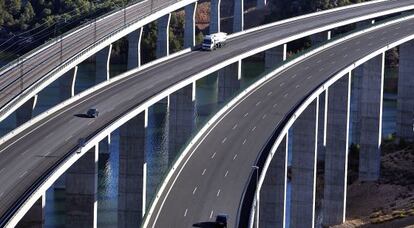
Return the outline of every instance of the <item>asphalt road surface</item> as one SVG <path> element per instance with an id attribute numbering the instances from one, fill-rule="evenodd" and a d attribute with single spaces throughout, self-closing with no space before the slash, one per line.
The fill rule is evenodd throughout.
<path id="1" fill-rule="evenodd" d="M 307 59 L 293 66 L 250 95 L 229 113 L 224 118 L 201 143 L 178 177 L 161 210 L 157 220 L 152 222 L 157 227 L 190 227 L 194 223 L 212 220 L 217 213 L 223 212 L 230 215 L 229 225 L 233 226 L 242 192 L 253 162 L 273 130 L 279 127 L 278 123 L 295 104 L 322 82 L 326 80 L 343 67 L 390 42 L 414 33 L 414 19 L 398 25 L 389 26 L 345 42 Z M 89 136 L 149 98 L 174 84 L 226 59 L 279 39 L 281 34 L 296 32 L 290 25 L 280 27 L 270 28 L 230 40 L 225 48 L 211 52 L 195 51 L 161 63 L 103 88 L 73 104 L 66 107 L 14 137 L 0 146 L 0 216 L 4 215 L 33 183 L 69 151 L 76 146 L 79 138 Z M 85 113 L 89 107 L 97 107 L 100 112 L 99 118 L 91 119 L 74 117 L 77 113 Z"/>
<path id="2" fill-rule="evenodd" d="M 12 105 L 11 100 L 34 83 L 42 80 L 46 80 L 45 75 L 55 69 L 67 60 L 89 47 L 96 41 L 108 36 L 115 31 L 121 28 L 132 21 L 144 18 L 150 14 L 176 2 L 171 0 L 154 0 L 144 2 L 141 4 L 133 6 L 124 12 L 123 10 L 116 12 L 107 19 L 97 22 L 95 31 L 95 26 L 90 26 L 64 40 L 62 44 L 59 42 L 28 59 L 21 65 L 3 73 L 0 77 L 0 109 L 4 108 L 6 104 Z M 339 11 L 316 16 L 277 26 L 275 27 L 278 31 L 277 35 L 281 38 L 287 37 L 294 33 L 299 34 L 306 30 L 364 15 L 414 4 L 414 0 L 393 0 L 382 2 Z"/>

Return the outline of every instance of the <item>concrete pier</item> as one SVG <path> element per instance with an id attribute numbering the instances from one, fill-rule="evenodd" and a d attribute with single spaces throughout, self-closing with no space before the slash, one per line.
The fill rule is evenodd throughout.
<path id="1" fill-rule="evenodd" d="M 188 5 L 184 8 L 185 10 L 185 15 L 184 42 L 184 48 L 187 48 L 195 46 L 195 15 L 197 7 L 197 2 L 195 2 L 193 3 Z"/>
<path id="2" fill-rule="evenodd" d="M 181 148 L 191 135 L 192 131 L 195 126 L 195 109 L 194 84 L 191 84 L 175 92 L 169 96 L 169 117 L 168 124 L 169 122 L 168 137 L 169 143 L 168 147 L 169 159 L 169 165 L 171 165 Z"/>
<path id="3" fill-rule="evenodd" d="M 81 228 L 86 228 L 97 227 L 97 192 L 98 170 L 98 149 L 97 146 L 88 151 L 74 164 L 67 170 L 65 179 L 66 181 L 66 218 L 65 223 L 68 228 L 76 227 Z"/>
<path id="4" fill-rule="evenodd" d="M 326 122 L 327 106 L 328 102 L 326 101 L 327 97 L 326 95 L 327 93 L 326 91 L 319 95 L 319 103 L 318 124 L 318 143 L 317 141 L 318 147 L 317 153 L 318 159 L 318 161 L 324 161 L 325 159 L 325 155 L 326 147 L 325 149 L 326 143 Z"/>
<path id="5" fill-rule="evenodd" d="M 107 80 L 110 78 L 110 60 L 112 49 L 112 44 L 103 49 L 96 53 L 96 74 L 95 83 L 98 84 Z"/>
<path id="6" fill-rule="evenodd" d="M 241 80 L 241 61 L 232 64 L 218 71 L 218 103 L 220 104 L 227 101 L 230 98 L 240 89 Z"/>
<path id="7" fill-rule="evenodd" d="M 169 27 L 170 23 L 171 13 L 168 14 L 158 19 L 157 24 L 157 36 L 156 53 L 156 57 L 159 58 L 170 55 L 169 54 Z"/>
<path id="8" fill-rule="evenodd" d="M 233 33 L 241 31 L 245 30 L 244 29 L 244 0 L 233 0 L 234 2 L 234 7 L 233 26 Z"/>
<path id="9" fill-rule="evenodd" d="M 145 210 L 145 192 L 144 179 L 145 148 L 145 113 L 141 113 L 120 127 L 119 156 L 119 172 L 118 195 L 118 227 L 120 228 L 139 227 Z"/>
<path id="10" fill-rule="evenodd" d="M 351 139 L 350 139 L 353 144 L 360 144 L 360 133 L 361 105 L 361 99 L 362 81 L 364 69 L 364 65 L 361 65 L 353 70 L 352 72 L 351 89 L 351 119 L 352 135 Z"/>
<path id="11" fill-rule="evenodd" d="M 110 152 L 110 145 L 111 141 L 110 143 L 111 136 L 109 134 L 108 136 L 104 138 L 104 139 L 99 142 L 99 153 L 102 154 L 109 154 Z"/>
<path id="12" fill-rule="evenodd" d="M 345 222 L 346 202 L 347 172 L 348 164 L 349 109 L 350 105 L 350 75 L 348 74 L 329 87 L 328 92 L 328 104 L 327 127 L 326 153 L 325 158 L 324 191 L 324 197 L 322 206 L 323 216 L 323 225 L 328 226 L 337 225 Z"/>
<path id="13" fill-rule="evenodd" d="M 400 45 L 399 52 L 399 70 L 398 87 L 397 110 L 397 123 L 396 128 L 397 138 L 412 141 L 414 140 L 414 76 L 414 42 L 412 40 L 408 42 Z"/>
<path id="14" fill-rule="evenodd" d="M 77 66 L 75 67 L 66 73 L 60 78 L 59 79 L 59 87 L 60 93 L 59 91 L 60 101 L 62 101 L 66 100 L 74 96 L 75 92 L 75 85 L 77 74 L 78 67 Z"/>
<path id="15" fill-rule="evenodd" d="M 283 44 L 285 45 L 278 46 L 273 48 L 266 51 L 265 52 L 265 69 L 272 69 L 276 67 L 284 61 L 286 60 L 287 54 L 287 44 Z"/>
<path id="16" fill-rule="evenodd" d="M 220 19 L 221 21 L 220 10 L 221 0 L 211 0 L 210 9 L 210 20 L 209 31 L 210 35 L 212 33 L 220 32 Z"/>
<path id="17" fill-rule="evenodd" d="M 383 97 L 384 68 L 385 56 L 384 53 L 365 63 L 362 81 L 361 100 L 361 127 L 360 144 L 359 167 L 359 179 L 362 181 L 374 181 L 378 179 L 380 174 L 380 150 L 382 135 L 382 119 Z"/>
<path id="18" fill-rule="evenodd" d="M 16 227 L 17 228 L 43 228 L 45 220 L 45 212 L 44 210 L 46 202 L 46 198 L 45 195 L 42 195 L 31 208 L 24 216 L 21 221 L 20 221 Z"/>
<path id="19" fill-rule="evenodd" d="M 18 127 L 31 119 L 33 115 L 33 111 L 36 105 L 38 96 L 36 95 L 27 101 L 20 107 L 15 111 L 16 119 L 16 127 Z"/>
<path id="20" fill-rule="evenodd" d="M 325 31 L 323 32 L 317 33 L 310 36 L 311 37 L 311 41 L 312 45 L 317 45 L 331 39 L 331 31 Z"/>
<path id="21" fill-rule="evenodd" d="M 135 31 L 128 34 L 128 64 L 127 66 L 128 70 L 136 68 L 141 66 L 141 41 L 143 28 L 140 28 Z"/>
<path id="22" fill-rule="evenodd" d="M 291 191 L 291 200 L 290 223 L 290 227 L 306 227 L 313 228 L 315 219 L 315 204 L 316 182 L 317 137 L 318 115 L 318 99 L 311 103 L 301 115 L 297 119 L 293 126 L 292 138 L 293 142 L 292 147 L 292 155 L 291 168 L 292 172 Z"/>
<path id="23" fill-rule="evenodd" d="M 260 206 L 259 223 L 260 227 L 278 227 L 283 228 L 285 227 L 286 205 L 287 176 L 287 170 L 288 140 L 286 135 L 284 139 L 280 144 L 271 162 L 265 178 L 264 182 L 260 191 Z"/>

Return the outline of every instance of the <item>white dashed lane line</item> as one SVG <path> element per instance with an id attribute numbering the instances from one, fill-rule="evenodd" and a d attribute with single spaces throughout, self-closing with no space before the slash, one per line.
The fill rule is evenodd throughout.
<path id="1" fill-rule="evenodd" d="M 27 174 L 27 171 L 24 172 L 18 177 L 21 178 Z"/>
<path id="2" fill-rule="evenodd" d="M 227 177 L 228 173 L 230 172 L 227 170 L 224 176 L 225 177 Z"/>
<path id="3" fill-rule="evenodd" d="M 188 208 L 187 208 L 184 213 L 184 217 L 186 217 L 188 210 Z"/>
<path id="4" fill-rule="evenodd" d="M 260 105 L 261 103 L 261 101 L 258 101 L 256 104 L 256 106 Z"/>
<path id="5" fill-rule="evenodd" d="M 235 154 L 233 158 L 234 161 L 237 157 L 237 154 Z"/>
<path id="6" fill-rule="evenodd" d="M 198 187 L 195 187 L 192 193 L 194 196 L 196 192 Z"/>
<path id="7" fill-rule="evenodd" d="M 220 193 L 221 190 L 219 189 L 217 193 L 217 197 L 219 197 Z"/>
<path id="8" fill-rule="evenodd" d="M 244 139 L 243 144 L 242 142 L 243 146 L 247 141 L 247 139 Z"/>
<path id="9" fill-rule="evenodd" d="M 272 94 L 272 92 L 270 92 L 266 95 L 269 96 L 273 95 Z"/>
<path id="10" fill-rule="evenodd" d="M 288 95 L 288 94 L 287 92 L 284 96 L 285 99 Z"/>
<path id="11" fill-rule="evenodd" d="M 205 168 L 202 173 L 202 176 L 205 174 L 206 170 Z"/>
<path id="12" fill-rule="evenodd" d="M 262 117 L 262 119 L 265 119 L 267 115 L 265 113 Z"/>
<path id="13" fill-rule="evenodd" d="M 212 160 L 215 156 L 217 154 L 215 153 L 217 152 L 214 152 L 211 157 Z"/>
<path id="14" fill-rule="evenodd" d="M 213 209 L 210 214 L 210 217 L 208 218 L 212 218 L 213 214 Z"/>
<path id="15" fill-rule="evenodd" d="M 235 124 L 232 129 L 235 130 L 237 128 L 238 124 Z"/>
<path id="16" fill-rule="evenodd" d="M 274 103 L 273 108 L 276 108 L 277 106 L 277 104 L 275 104 Z"/>
<path id="17" fill-rule="evenodd" d="M 252 133 L 256 128 L 256 126 L 255 126 L 251 129 Z"/>
<path id="18" fill-rule="evenodd" d="M 285 83 L 283 81 L 280 85 L 281 88 Z"/>
<path id="19" fill-rule="evenodd" d="M 226 142 L 227 138 L 226 136 L 222 141 L 222 145 L 223 144 Z"/>
<path id="20" fill-rule="evenodd" d="M 296 89 L 300 87 L 300 85 L 296 85 L 295 87 Z"/>
<path id="21" fill-rule="evenodd" d="M 247 117 L 248 115 L 248 113 L 246 113 L 245 112 L 244 117 Z"/>

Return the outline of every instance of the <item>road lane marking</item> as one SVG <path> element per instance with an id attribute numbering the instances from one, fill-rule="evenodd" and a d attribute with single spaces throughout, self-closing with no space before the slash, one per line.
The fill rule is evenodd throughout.
<path id="1" fill-rule="evenodd" d="M 227 138 L 226 136 L 222 141 L 222 145 L 223 144 L 226 142 Z"/>
<path id="2" fill-rule="evenodd" d="M 234 155 L 233 159 L 234 161 L 237 157 L 237 154 L 235 154 L 235 157 Z"/>
<path id="3" fill-rule="evenodd" d="M 224 176 L 225 177 L 227 177 L 228 173 L 230 172 L 227 170 Z"/>
<path id="4" fill-rule="evenodd" d="M 325 69 L 323 67 L 319 69 L 319 72 L 323 71 Z"/>
<path id="5" fill-rule="evenodd" d="M 247 117 L 248 115 L 248 113 L 246 113 L 245 112 L 244 117 Z"/>
<path id="6" fill-rule="evenodd" d="M 277 103 L 276 102 L 273 106 L 273 108 L 276 108 L 277 107 Z"/>
<path id="7" fill-rule="evenodd" d="M 195 193 L 198 187 L 195 187 L 192 193 L 193 193 L 194 196 L 195 194 Z"/>
<path id="8" fill-rule="evenodd" d="M 213 214 L 213 209 L 210 214 L 210 218 L 212 218 Z"/>
<path id="9" fill-rule="evenodd" d="M 255 126 L 251 129 L 252 133 L 256 128 L 256 126 Z"/>
<path id="10" fill-rule="evenodd" d="M 331 53 L 329 56 L 331 57 L 335 55 L 335 53 Z"/>
<path id="11" fill-rule="evenodd" d="M 263 119 L 265 119 L 267 115 L 265 113 L 262 118 Z"/>
<path id="12" fill-rule="evenodd" d="M 4 194 L 4 192 L 1 192 L 0 195 L 1 198 Z"/>
<path id="13" fill-rule="evenodd" d="M 270 92 L 266 95 L 268 96 L 272 95 L 272 92 Z"/>
<path id="14" fill-rule="evenodd" d="M 206 170 L 205 168 L 202 173 L 202 176 L 205 174 Z"/>
<path id="15" fill-rule="evenodd" d="M 320 59 L 315 63 L 319 63 L 317 64 L 321 63 L 321 59 Z"/>
<path id="16" fill-rule="evenodd" d="M 258 101 L 256 104 L 256 106 L 260 105 L 261 101 Z"/>
<path id="17" fill-rule="evenodd" d="M 188 207 L 185 211 L 184 216 L 185 218 L 186 216 L 188 211 Z"/>
<path id="18" fill-rule="evenodd" d="M 0 173 L 2 173 L 3 172 L 5 168 L 1 168 L 3 169 L 0 169 Z"/>
<path id="19" fill-rule="evenodd" d="M 300 87 L 300 85 L 296 85 L 295 89 L 296 87 L 296 89 Z"/>
<path id="20" fill-rule="evenodd" d="M 312 76 L 308 76 L 307 79 L 308 80 L 312 78 Z"/>
<path id="21" fill-rule="evenodd" d="M 345 58 L 349 55 L 346 54 L 345 53 L 343 57 Z"/>
<path id="22" fill-rule="evenodd" d="M 280 82 L 280 87 L 282 87 L 285 83 L 283 81 L 281 84 Z"/>
<path id="23" fill-rule="evenodd" d="M 24 172 L 18 177 L 21 178 L 27 174 L 27 171 Z"/>
<path id="24" fill-rule="evenodd" d="M 233 130 L 235 130 L 237 128 L 238 124 L 236 124 L 233 126 Z"/>
<path id="25" fill-rule="evenodd" d="M 288 95 L 288 94 L 287 92 L 284 96 L 285 99 Z"/>
<path id="26" fill-rule="evenodd" d="M 246 143 L 247 139 L 244 139 L 243 143 L 242 144 L 244 145 Z"/>
<path id="27" fill-rule="evenodd" d="M 212 160 L 215 156 L 216 154 L 216 153 L 215 151 L 211 157 Z"/>
<path id="28" fill-rule="evenodd" d="M 291 79 L 292 77 L 292 79 L 296 77 L 297 75 L 298 74 L 293 74 L 295 75 L 292 75 Z"/>
<path id="29" fill-rule="evenodd" d="M 94 120 L 90 122 L 89 121 L 88 126 L 92 124 L 93 122 L 94 124 Z"/>
<path id="30" fill-rule="evenodd" d="M 219 189 L 217 193 L 217 196 L 218 198 L 221 190 Z"/>

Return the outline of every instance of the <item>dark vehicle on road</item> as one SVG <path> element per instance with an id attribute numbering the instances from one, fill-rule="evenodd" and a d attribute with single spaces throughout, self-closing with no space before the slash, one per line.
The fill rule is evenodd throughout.
<path id="1" fill-rule="evenodd" d="M 220 226 L 218 227 L 227 227 L 227 220 L 228 216 L 225 214 L 218 214 L 216 217 L 216 224 Z"/>
<path id="2" fill-rule="evenodd" d="M 99 116 L 99 112 L 96 108 L 92 108 L 88 110 L 86 115 L 90 118 L 95 118 Z"/>

